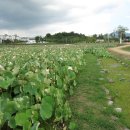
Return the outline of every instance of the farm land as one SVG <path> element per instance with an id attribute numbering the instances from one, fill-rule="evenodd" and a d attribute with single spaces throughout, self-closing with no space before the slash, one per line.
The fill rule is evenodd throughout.
<path id="1" fill-rule="evenodd" d="M 3 130 L 129 130 L 130 128 L 130 57 L 125 58 L 114 54 L 108 51 L 108 48 L 116 46 L 117 45 L 103 43 L 101 44 L 84 45 L 80 44 L 72 45 L 67 44 L 61 45 L 38 45 L 0 46 L 0 129 Z M 129 51 L 130 47 L 122 49 Z"/>

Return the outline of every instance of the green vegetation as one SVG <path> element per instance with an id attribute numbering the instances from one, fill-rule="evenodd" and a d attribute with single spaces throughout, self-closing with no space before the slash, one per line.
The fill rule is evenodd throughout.
<path id="1" fill-rule="evenodd" d="M 85 35 L 72 32 L 68 33 L 67 32 L 63 32 L 61 33 L 57 33 L 53 35 L 49 34 L 46 34 L 46 36 L 44 38 L 46 42 L 63 43 L 73 43 L 82 42 L 86 41 L 86 36 Z"/>
<path id="2" fill-rule="evenodd" d="M 36 43 L 43 43 L 44 39 L 42 36 L 36 36 L 35 39 Z"/>
<path id="3" fill-rule="evenodd" d="M 70 102 L 72 110 L 72 121 L 77 123 L 76 128 L 78 130 L 115 130 L 124 129 L 122 128 L 126 126 L 122 125 L 126 123 L 122 122 L 122 120 L 124 120 L 121 114 L 114 111 L 114 107 L 116 107 L 117 103 L 115 106 L 109 106 L 107 103 L 107 96 L 104 90 L 104 85 L 108 84 L 109 85 L 110 85 L 102 72 L 100 67 L 102 65 L 100 60 L 101 60 L 105 62 L 107 60 L 111 60 L 107 57 L 110 57 L 110 55 L 107 56 L 103 53 L 98 54 L 96 50 L 96 52 L 94 55 L 90 54 L 85 55 L 84 59 L 85 58 L 87 62 L 85 66 L 82 66 L 80 75 L 78 77 L 79 80 L 78 85 L 73 96 L 71 97 Z M 104 57 L 104 58 L 100 58 L 102 57 Z M 93 52 L 95 49 L 92 51 Z"/>
<path id="4" fill-rule="evenodd" d="M 105 47 L 104 47 L 89 47 L 91 48 L 87 48 L 85 51 L 85 53 L 89 53 L 93 54 L 98 57 L 104 57 L 109 58 L 107 57 L 112 57 L 112 56 L 108 51 L 107 52 Z"/>
<path id="5" fill-rule="evenodd" d="M 117 38 L 110 36 L 108 40 L 108 34 L 103 34 L 105 35 L 101 34 L 97 35 L 95 34 L 91 36 L 85 36 L 84 34 L 80 34 L 73 32 L 68 33 L 66 32 L 61 32 L 63 33 L 58 33 L 51 35 L 50 33 L 46 34 L 45 38 L 44 36 L 44 41 L 51 43 L 51 42 L 56 43 L 68 43 L 70 44 L 75 43 L 79 43 L 83 42 L 88 43 L 95 43 L 95 42 L 99 43 L 102 42 L 100 43 L 107 42 L 116 42 L 118 41 Z"/>
<path id="6" fill-rule="evenodd" d="M 71 117 L 71 112 L 67 98 L 68 96 L 73 94 L 73 89 L 76 85 L 76 74 L 77 76 L 79 66 L 84 64 L 83 55 L 83 50 L 76 47 L 70 47 L 70 49 L 65 47 L 56 49 L 49 47 L 51 48 L 32 47 L 26 48 L 26 46 L 21 47 L 11 48 L 1 48 L 0 51 L 0 111 L 0 124 L 1 128 L 7 125 L 11 128 L 16 129 L 20 128 L 26 130 L 35 129 L 39 127 L 46 130 L 54 128 L 58 128 L 61 129 L 68 126 L 68 122 Z"/>
<path id="7" fill-rule="evenodd" d="M 126 48 L 121 48 L 126 51 L 130 51 L 130 47 L 124 47 Z"/>
<path id="8" fill-rule="evenodd" d="M 53 34 L 47 33 L 45 37 L 40 36 L 36 36 L 35 39 L 36 43 L 42 43 L 44 41 L 50 44 L 51 43 L 60 43 L 64 44 L 62 43 L 67 44 L 82 43 L 102 43 L 106 42 L 104 43 L 109 42 L 107 43 L 114 42 L 118 42 L 118 38 L 117 38 L 111 34 L 98 34 L 100 35 L 95 34 L 91 36 L 87 36 L 83 34 L 79 33 L 71 32 L 61 32 Z"/>
<path id="9" fill-rule="evenodd" d="M 105 48 L 116 45 L 114 44 L 103 44 L 88 44 L 85 46 L 84 44 L 76 45 L 52 45 L 44 46 L 40 45 L 28 46 L 2 46 L 0 49 L 0 127 L 2 130 L 6 130 L 11 128 L 15 130 L 80 130 L 121 130 L 126 127 L 130 128 L 129 121 L 130 123 L 130 106 L 129 104 L 130 100 L 129 80 L 130 70 L 128 60 L 124 62 L 110 54 Z M 108 106 L 108 96 L 106 93 L 106 89 L 108 89 L 110 95 L 109 95 L 114 104 Z M 117 107 L 121 108 L 122 112 L 114 111 Z"/>
<path id="10" fill-rule="evenodd" d="M 105 60 L 101 60 L 101 64 L 103 68 L 107 70 L 109 72 L 106 75 L 109 80 L 113 80 L 113 83 L 109 84 L 106 84 L 106 86 L 110 91 L 112 98 L 114 101 L 114 105 L 122 108 L 122 117 L 120 121 L 124 123 L 126 126 L 130 128 L 130 104 L 129 106 L 130 100 L 130 88 L 129 84 L 130 80 L 130 66 L 127 66 L 129 65 L 125 63 L 120 60 L 117 61 L 112 59 L 103 59 Z"/>
<path id="11" fill-rule="evenodd" d="M 8 45 L 12 44 L 10 45 L 15 44 L 23 44 L 23 42 L 19 40 L 15 39 L 13 41 L 9 39 L 5 40 L 2 40 L 2 44 Z"/>

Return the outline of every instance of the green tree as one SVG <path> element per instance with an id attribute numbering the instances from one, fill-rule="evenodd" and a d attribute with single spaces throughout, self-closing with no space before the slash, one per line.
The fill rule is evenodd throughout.
<path id="1" fill-rule="evenodd" d="M 41 36 L 36 36 L 35 39 L 36 43 L 40 43 L 41 39 Z"/>
<path id="2" fill-rule="evenodd" d="M 11 44 L 13 42 L 9 39 L 8 39 L 1 41 L 5 44 Z"/>
<path id="3" fill-rule="evenodd" d="M 48 33 L 47 32 L 46 37 L 51 37 L 51 35 L 52 34 Z"/>
<path id="4" fill-rule="evenodd" d="M 125 35 L 125 31 L 128 31 L 128 28 L 126 27 L 124 27 L 120 25 L 116 28 L 116 32 L 118 33 L 120 44 L 122 44 L 122 40 Z"/>
<path id="5" fill-rule="evenodd" d="M 52 35 L 48 33 L 47 35 L 46 33 L 45 39 L 44 37 L 45 41 L 49 42 L 62 43 L 75 43 L 82 42 L 86 41 L 86 36 L 84 34 L 80 34 L 73 32 L 60 32 Z"/>
<path id="6" fill-rule="evenodd" d="M 92 37 L 96 39 L 97 39 L 97 34 L 94 34 Z"/>
<path id="7" fill-rule="evenodd" d="M 98 39 L 104 39 L 103 34 L 99 34 Z"/>
<path id="8" fill-rule="evenodd" d="M 43 44 L 44 41 L 44 37 L 41 37 L 40 40 Z"/>

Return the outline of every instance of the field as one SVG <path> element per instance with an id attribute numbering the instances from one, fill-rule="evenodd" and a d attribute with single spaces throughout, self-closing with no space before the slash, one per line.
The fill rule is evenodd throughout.
<path id="1" fill-rule="evenodd" d="M 129 51 L 130 51 L 130 47 L 126 47 L 128 48 L 124 48 L 124 50 Z"/>
<path id="2" fill-rule="evenodd" d="M 113 44 L 95 45 L 70 45 L 66 45 L 34 46 L 1 46 L 0 49 L 0 129 L 5 130 L 68 130 L 122 130 L 130 128 L 130 88 L 129 84 L 130 80 L 130 68 L 128 60 L 124 61 L 118 57 L 114 56 L 107 51 L 107 47 L 114 46 Z"/>

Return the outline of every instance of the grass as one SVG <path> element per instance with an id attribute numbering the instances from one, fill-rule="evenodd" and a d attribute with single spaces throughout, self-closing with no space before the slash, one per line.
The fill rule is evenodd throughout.
<path id="1" fill-rule="evenodd" d="M 126 48 L 121 48 L 126 51 L 130 51 L 130 47 L 124 47 Z"/>
<path id="2" fill-rule="evenodd" d="M 110 84 L 108 83 L 107 82 L 106 86 L 110 91 L 112 95 L 114 101 L 114 105 L 118 107 L 122 108 L 122 118 L 119 120 L 123 123 L 129 128 L 130 128 L 130 67 L 124 63 L 120 61 L 118 63 L 116 60 L 110 59 L 103 59 L 102 61 L 101 59 L 101 64 L 103 68 L 108 70 L 108 74 L 106 74 L 106 75 L 108 79 L 112 79 L 114 82 Z"/>
<path id="3" fill-rule="evenodd" d="M 72 120 L 77 123 L 77 129 L 75 130 L 120 130 L 123 126 L 117 119 L 116 121 L 112 118 L 116 116 L 120 118 L 120 115 L 116 113 L 113 109 L 113 107 L 108 107 L 107 103 L 106 94 L 103 88 L 104 84 L 106 84 L 107 80 L 105 79 L 104 78 L 102 73 L 100 73 L 101 69 L 100 70 L 100 66 L 97 61 L 98 59 L 94 56 L 90 54 L 86 54 L 85 58 L 87 62 L 86 66 L 82 67 L 81 70 L 80 74 L 78 77 L 78 87 L 75 91 L 74 95 L 71 97 L 70 102 L 73 114 Z"/>

